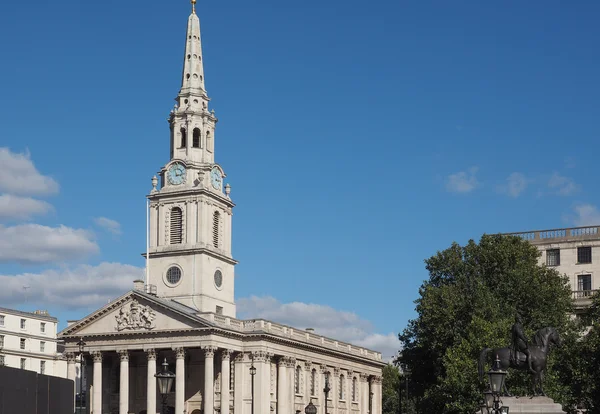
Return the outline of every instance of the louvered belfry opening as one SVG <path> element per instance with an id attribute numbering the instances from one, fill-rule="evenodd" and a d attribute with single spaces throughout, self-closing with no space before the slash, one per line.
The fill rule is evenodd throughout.
<path id="1" fill-rule="evenodd" d="M 171 209 L 170 232 L 170 244 L 182 244 L 182 211 L 180 207 L 175 207 Z"/>
<path id="2" fill-rule="evenodd" d="M 200 148 L 200 140 L 201 134 L 200 129 L 196 128 L 193 131 L 193 145 L 191 145 L 195 148 Z"/>
<path id="3" fill-rule="evenodd" d="M 215 211 L 213 215 L 213 246 L 216 248 L 220 247 L 219 246 L 219 233 L 220 219 L 220 215 L 218 211 Z"/>

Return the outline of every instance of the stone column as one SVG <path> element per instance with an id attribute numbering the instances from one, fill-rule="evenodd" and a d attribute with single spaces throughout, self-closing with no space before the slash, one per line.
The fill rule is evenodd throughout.
<path id="1" fill-rule="evenodd" d="M 320 382 L 319 386 L 316 391 L 317 391 L 317 395 L 320 407 L 327 407 L 327 402 L 325 398 L 324 387 L 325 389 L 327 375 L 328 371 L 328 367 L 325 365 L 321 365 L 319 371 L 319 376 Z M 326 413 L 325 412 L 324 408 L 318 412 Z M 332 383 L 329 383 L 330 388 Z M 331 396 L 331 392 L 329 395 Z"/>
<path id="2" fill-rule="evenodd" d="M 202 348 L 204 352 L 205 358 L 204 392 L 203 398 L 204 404 L 204 414 L 214 414 L 214 355 L 216 348 L 212 346 L 207 346 Z"/>
<path id="3" fill-rule="evenodd" d="M 360 375 L 359 399 L 359 406 L 361 414 L 368 414 L 369 408 L 368 386 L 369 388 L 368 379 L 368 374 L 362 373 Z"/>
<path id="4" fill-rule="evenodd" d="M 230 357 L 233 351 L 231 350 L 222 350 L 221 355 L 221 389 L 220 414 L 229 414 L 229 410 L 230 382 Z"/>
<path id="5" fill-rule="evenodd" d="M 128 351 L 124 350 L 119 350 L 118 352 L 120 359 L 120 367 L 119 408 L 119 414 L 128 414 L 129 408 L 129 355 Z"/>
<path id="6" fill-rule="evenodd" d="M 176 369 L 175 410 L 175 414 L 184 414 L 185 404 L 185 348 L 175 348 L 176 356 Z"/>
<path id="7" fill-rule="evenodd" d="M 254 394 L 255 410 L 255 414 L 266 413 L 270 413 L 271 403 L 270 391 L 271 359 L 273 355 L 265 351 L 256 351 L 251 355 L 253 355 L 255 367 L 257 371 L 256 373 Z"/>
<path id="8" fill-rule="evenodd" d="M 158 237 L 157 243 L 157 246 L 161 246 L 166 244 L 165 241 L 165 215 L 166 211 L 165 210 L 164 203 L 159 203 L 158 206 L 157 235 Z"/>
<path id="9" fill-rule="evenodd" d="M 102 353 L 99 351 L 92 352 L 93 364 L 93 401 L 92 414 L 102 414 L 102 390 L 103 392 L 102 383 Z"/>
<path id="10" fill-rule="evenodd" d="M 157 414 L 156 403 L 156 397 L 157 387 L 155 373 L 156 375 L 156 354 L 155 349 L 146 349 L 148 363 L 147 370 L 147 401 L 146 408 L 147 414 Z"/>
<path id="11" fill-rule="evenodd" d="M 277 414 L 290 412 L 286 404 L 288 399 L 287 394 L 287 388 L 286 361 L 287 357 L 280 357 L 277 362 L 278 362 L 277 391 Z"/>
<path id="12" fill-rule="evenodd" d="M 330 377 L 332 393 L 333 393 L 332 398 L 333 412 L 337 412 L 339 405 L 340 374 L 340 370 L 338 367 L 334 367 L 333 371 L 333 375 Z"/>
<path id="13" fill-rule="evenodd" d="M 308 404 L 312 399 L 311 391 L 312 371 L 312 361 L 304 361 L 304 387 L 302 388 L 302 392 L 304 395 L 304 406 L 308 405 Z"/>
<path id="14" fill-rule="evenodd" d="M 76 382 L 77 378 L 76 374 L 75 355 L 74 353 L 68 353 L 66 354 L 67 362 L 67 377 L 68 379 L 73 381 L 74 391 L 74 397 L 73 404 L 74 402 L 74 407 L 73 411 L 75 411 L 76 398 L 77 388 L 77 384 Z"/>
<path id="15" fill-rule="evenodd" d="M 245 380 L 246 376 L 245 363 L 244 365 L 245 355 L 243 352 L 239 353 L 235 356 L 234 363 L 234 413 L 241 414 L 243 409 L 243 387 L 247 380 Z"/>
<path id="16" fill-rule="evenodd" d="M 381 403 L 381 391 L 380 393 L 381 388 L 382 378 L 379 376 L 372 376 L 372 390 L 373 394 L 372 403 L 372 414 L 381 414 L 382 410 Z"/>
<path id="17" fill-rule="evenodd" d="M 150 211 L 149 215 L 150 227 L 149 231 L 150 231 L 149 237 L 150 247 L 154 248 L 157 246 L 158 230 L 158 205 L 155 203 L 150 203 Z"/>
<path id="18" fill-rule="evenodd" d="M 287 382 L 288 400 L 287 404 L 290 412 L 295 412 L 294 408 L 295 396 L 295 379 L 296 359 L 292 357 L 289 357 L 286 362 L 287 374 L 287 378 L 288 378 Z"/>

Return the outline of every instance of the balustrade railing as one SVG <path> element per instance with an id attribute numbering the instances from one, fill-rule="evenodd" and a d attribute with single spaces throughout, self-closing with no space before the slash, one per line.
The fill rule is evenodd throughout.
<path id="1" fill-rule="evenodd" d="M 533 231 L 510 233 L 507 234 L 519 237 L 525 240 L 536 242 L 541 242 L 555 240 L 559 240 L 580 239 L 593 237 L 595 236 L 600 237 L 600 226 L 590 226 L 586 227 L 579 227 Z"/>
<path id="2" fill-rule="evenodd" d="M 575 290 L 577 291 L 572 291 L 572 297 L 574 300 L 581 299 L 591 299 L 591 297 L 595 295 L 598 291 L 599 290 Z"/>

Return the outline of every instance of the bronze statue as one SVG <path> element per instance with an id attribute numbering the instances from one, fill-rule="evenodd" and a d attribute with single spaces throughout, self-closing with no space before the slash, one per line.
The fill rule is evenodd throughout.
<path id="1" fill-rule="evenodd" d="M 515 323 L 511 326 L 512 347 L 512 351 L 510 357 L 512 365 L 518 365 L 519 361 L 522 359 L 520 353 L 524 354 L 530 373 L 536 374 L 532 367 L 531 362 L 530 353 L 527 339 L 523 331 L 521 317 L 518 311 L 515 317 Z"/>
<path id="2" fill-rule="evenodd" d="M 533 337 L 531 344 L 527 347 L 529 354 L 527 358 L 523 358 L 519 357 L 519 352 L 523 352 L 521 349 L 516 353 L 517 357 L 513 357 L 514 345 L 507 347 L 495 349 L 485 348 L 481 351 L 478 366 L 480 380 L 483 380 L 484 368 L 487 358 L 488 353 L 498 357 L 500 362 L 499 367 L 502 371 L 511 368 L 519 370 L 529 370 L 532 374 L 532 383 L 533 395 L 540 395 L 545 396 L 543 389 L 543 379 L 546 367 L 547 357 L 550 351 L 552 345 L 560 346 L 562 342 L 557 330 L 551 327 L 541 328 Z M 503 395 L 508 396 L 512 396 L 509 391 L 505 381 Z M 518 320 L 513 327 L 518 324 L 517 328 L 520 328 L 520 320 Z M 522 348 L 522 342 L 517 345 Z"/>

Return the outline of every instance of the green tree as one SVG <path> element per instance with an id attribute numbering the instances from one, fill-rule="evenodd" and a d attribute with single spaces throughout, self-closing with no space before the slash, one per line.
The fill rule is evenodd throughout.
<path id="1" fill-rule="evenodd" d="M 471 240 L 464 247 L 455 243 L 425 261 L 429 276 L 419 290 L 420 297 L 416 302 L 417 318 L 410 321 L 406 329 L 399 335 L 403 347 L 397 362 L 409 369 L 411 392 L 417 403 L 419 412 L 462 413 L 475 412 L 481 399 L 482 384 L 478 380 L 477 359 L 482 348 L 508 346 L 510 329 L 517 309 L 521 312 L 528 337 L 542 327 L 553 326 L 563 333 L 571 330 L 568 315 L 571 311 L 572 303 L 568 279 L 550 268 L 538 264 L 540 254 L 536 247 L 518 237 L 497 235 L 484 235 L 478 244 Z M 523 392 L 529 388 L 528 374 L 511 372 L 508 379 L 512 390 Z M 556 377 L 550 377 L 547 382 L 552 395 L 564 396 L 564 387 Z"/>
<path id="2" fill-rule="evenodd" d="M 400 374 L 398 368 L 391 364 L 389 364 L 384 367 L 382 377 L 382 414 L 398 414 L 399 412 L 398 408 L 399 402 L 398 396 L 400 381 Z"/>

